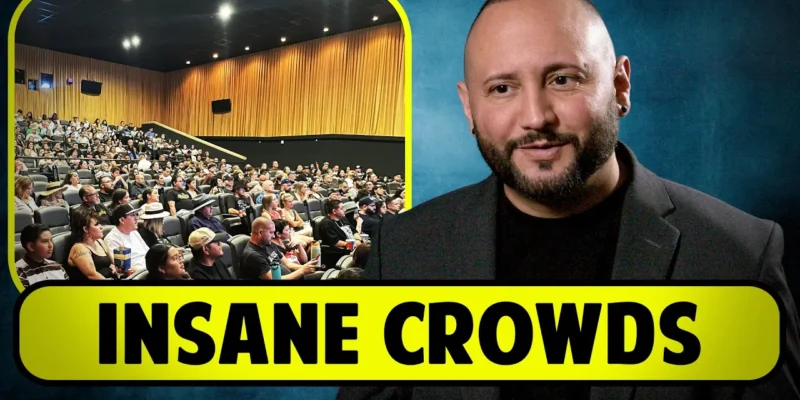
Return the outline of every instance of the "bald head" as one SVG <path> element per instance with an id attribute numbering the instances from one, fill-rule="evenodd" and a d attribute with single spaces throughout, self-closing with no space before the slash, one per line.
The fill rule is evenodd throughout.
<path id="1" fill-rule="evenodd" d="M 252 222 L 251 242 L 262 247 L 267 246 L 274 237 L 275 231 L 274 222 L 263 217 L 258 217 Z"/>
<path id="2" fill-rule="evenodd" d="M 481 50 L 492 46 L 492 41 L 503 40 L 497 33 L 510 32 L 503 24 L 510 13 L 517 19 L 523 19 L 527 25 L 536 30 L 549 32 L 558 31 L 564 36 L 569 36 L 571 44 L 586 47 L 597 58 L 613 63 L 615 58 L 613 43 L 598 10 L 590 0 L 487 0 L 481 8 L 471 26 L 466 43 L 464 55 L 465 80 L 469 77 L 473 56 L 482 57 Z M 547 45 L 547 43 L 537 39 L 537 42 Z M 555 40 L 564 40 L 563 36 Z"/>

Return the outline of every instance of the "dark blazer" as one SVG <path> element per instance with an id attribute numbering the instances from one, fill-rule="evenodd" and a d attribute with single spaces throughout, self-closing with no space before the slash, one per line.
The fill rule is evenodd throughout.
<path id="1" fill-rule="evenodd" d="M 759 219 L 698 191 L 660 178 L 639 164 L 630 150 L 620 143 L 617 149 L 617 158 L 631 169 L 631 182 L 624 200 L 617 247 L 612 273 L 612 280 L 758 280 L 772 287 L 784 302 L 786 313 L 785 319 L 787 346 L 783 356 L 784 364 L 774 376 L 757 386 L 743 387 L 592 387 L 591 400 L 650 399 L 800 399 L 800 344 L 797 312 L 787 285 L 782 265 L 783 231 L 775 222 Z M 496 211 L 501 184 L 496 177 L 491 176 L 484 181 L 435 198 L 381 224 L 372 243 L 372 249 L 363 279 L 400 280 L 495 280 Z M 499 389 L 495 387 L 396 387 L 392 388 L 341 388 L 338 399 L 490 400 L 499 398 Z"/>

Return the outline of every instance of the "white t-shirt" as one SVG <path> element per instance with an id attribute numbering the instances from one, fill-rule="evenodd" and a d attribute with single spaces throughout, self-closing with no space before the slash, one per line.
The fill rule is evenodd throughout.
<path id="1" fill-rule="evenodd" d="M 104 239 L 112 251 L 122 246 L 131 249 L 131 266 L 134 271 L 137 271 L 146 268 L 145 259 L 146 254 L 149 248 L 137 231 L 133 231 L 128 235 L 126 235 L 121 232 L 115 226 Z"/>

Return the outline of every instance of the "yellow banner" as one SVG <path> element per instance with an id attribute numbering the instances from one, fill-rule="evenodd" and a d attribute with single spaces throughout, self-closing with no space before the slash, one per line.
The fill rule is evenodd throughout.
<path id="1" fill-rule="evenodd" d="M 17 307 L 17 355 L 20 366 L 36 379 L 48 381 L 273 381 L 298 383 L 363 381 L 500 381 L 523 380 L 558 381 L 750 381 L 760 379 L 775 369 L 782 345 L 780 308 L 771 294 L 756 286 L 546 286 L 430 285 L 420 286 L 383 284 L 346 286 L 341 284 L 289 286 L 212 285 L 148 286 L 128 283 L 75 286 L 49 284 L 24 292 Z"/>

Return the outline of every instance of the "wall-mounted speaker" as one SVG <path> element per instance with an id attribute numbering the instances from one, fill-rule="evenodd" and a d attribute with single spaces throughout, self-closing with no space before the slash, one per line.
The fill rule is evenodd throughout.
<path id="1" fill-rule="evenodd" d="M 212 101 L 212 113 L 217 114 L 222 114 L 227 113 L 231 111 L 231 103 L 230 99 L 224 99 Z"/>
<path id="2" fill-rule="evenodd" d="M 24 85 L 26 83 L 25 78 L 25 71 L 20 69 L 15 69 L 15 83 L 18 84 L 22 84 Z"/>
<path id="3" fill-rule="evenodd" d="M 101 82 L 97 82 L 86 80 L 81 80 L 81 94 L 93 95 L 97 96 L 101 94 L 102 84 Z"/>

